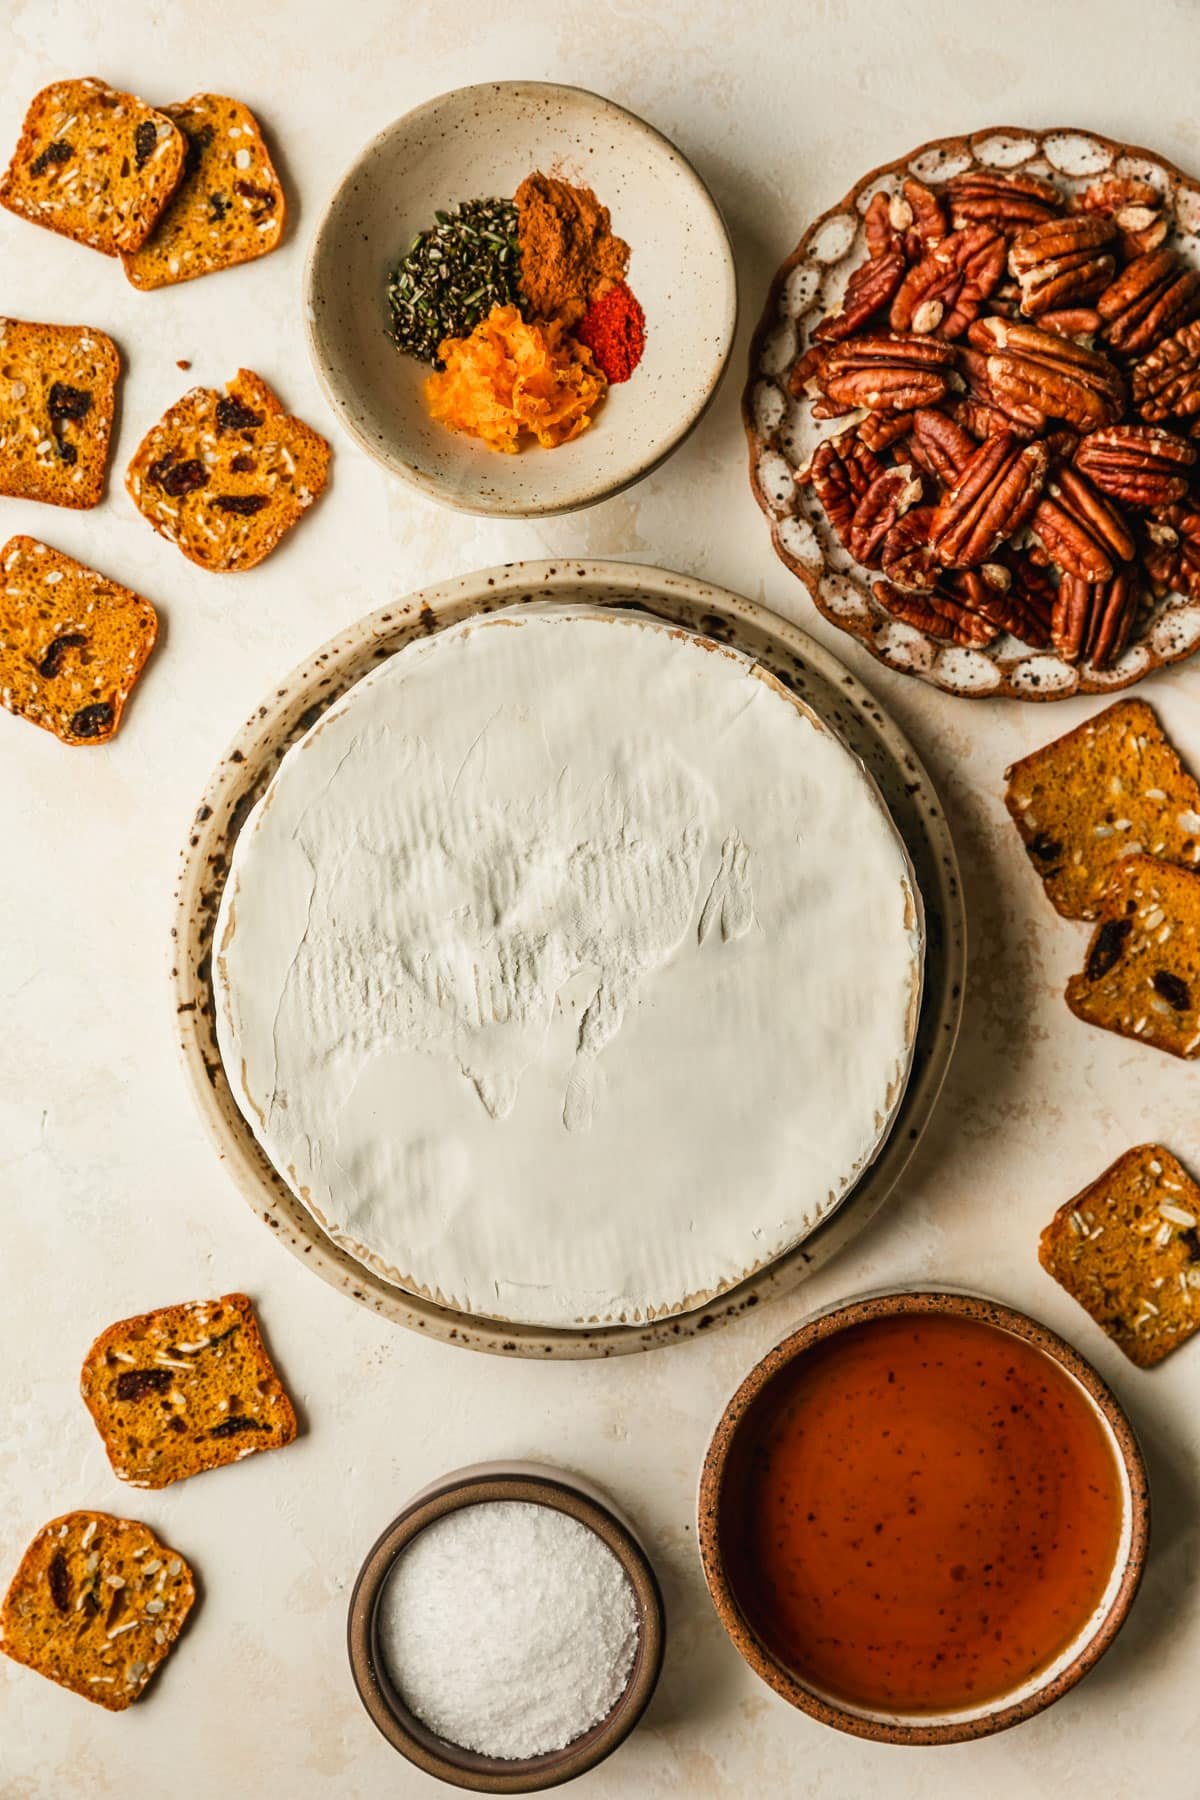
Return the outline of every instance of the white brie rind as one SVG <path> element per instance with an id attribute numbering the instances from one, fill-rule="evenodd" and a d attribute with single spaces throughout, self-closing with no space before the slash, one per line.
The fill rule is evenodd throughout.
<path id="1" fill-rule="evenodd" d="M 332 1239 L 387 1280 L 477 1316 L 555 1327 L 644 1320 L 697 1305 L 775 1260 L 836 1207 L 885 1141 L 910 1072 L 925 949 L 919 893 L 904 845 L 869 775 L 838 737 L 771 675 L 739 653 L 636 611 L 545 604 L 491 613 L 413 642 L 353 687 L 287 755 L 237 841 L 217 925 L 214 980 L 220 1053 L 238 1103 L 269 1159 Z"/>

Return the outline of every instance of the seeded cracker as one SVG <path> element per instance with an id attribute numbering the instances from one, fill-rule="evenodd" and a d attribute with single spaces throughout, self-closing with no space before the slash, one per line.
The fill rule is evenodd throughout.
<path id="1" fill-rule="evenodd" d="M 216 1300 L 167 1307 L 111 1325 L 93 1344 L 83 1364 L 80 1387 L 117 1477 L 135 1486 L 158 1489 L 195 1474 L 292 1443 L 297 1427 L 293 1407 L 266 1353 L 249 1298 L 236 1292 Z"/>
<path id="2" fill-rule="evenodd" d="M 0 494 L 76 509 L 94 508 L 103 495 L 120 358 L 111 338 L 91 328 L 0 319 Z"/>
<path id="3" fill-rule="evenodd" d="M 107 743 L 115 736 L 126 702 L 155 643 L 158 625 L 154 607 L 135 593 L 31 537 L 16 536 L 0 549 L 0 705 L 74 745 Z"/>
<path id="4" fill-rule="evenodd" d="M 1038 1255 L 1044 1268 L 1079 1303 L 1137 1366 L 1150 1368 L 1200 1328 L 1200 1188 L 1166 1149 L 1152 1144 L 1129 1150 L 1087 1189 L 1060 1208 L 1041 1236 Z"/>
<path id="5" fill-rule="evenodd" d="M 259 564 L 323 491 L 328 474 L 329 446 L 315 430 L 285 414 L 272 390 L 254 373 L 242 369 L 223 395 L 214 389 L 193 388 L 147 433 L 129 466 L 125 485 L 138 508 L 156 530 L 200 566 L 216 572 L 238 572 Z"/>
<path id="6" fill-rule="evenodd" d="M 1093 936 L 1084 971 L 1069 980 L 1066 998 L 1071 1009 L 1079 1018 L 1190 1060 L 1200 1054 L 1200 874 L 1144 855 L 1127 857 L 1115 870 L 1104 896 L 1098 928 Z"/>
<path id="7" fill-rule="evenodd" d="M 1200 863 L 1200 786 L 1185 769 L 1149 707 L 1139 700 L 1121 701 L 1008 769 L 1006 803 L 1054 908 L 1064 917 L 1091 920 L 1099 916 L 1105 888 L 1117 862 L 1141 851 L 1188 867 Z"/>
<path id="8" fill-rule="evenodd" d="M 53 83 L 35 96 L 26 116 L 22 135 L 0 187 L 0 203 L 16 214 L 112 256 L 139 248 L 148 236 L 183 174 L 185 139 L 170 119 L 131 95 L 114 90 L 94 78 Z"/>
<path id="9" fill-rule="evenodd" d="M 141 1523 L 83 1511 L 63 1515 L 44 1526 L 26 1551 L 0 1609 L 0 1649 L 11 1658 L 111 1711 L 121 1711 L 138 1699 L 176 1641 L 195 1600 L 195 1586 L 190 1566 Z"/>
<path id="10" fill-rule="evenodd" d="M 214 94 L 197 94 L 188 101 L 163 108 L 184 135 L 188 146 L 183 178 L 153 233 L 139 250 L 122 255 L 123 266 L 130 282 L 143 291 L 185 281 L 259 258 L 279 245 L 287 215 L 283 191 L 255 117 L 241 102 Z"/>

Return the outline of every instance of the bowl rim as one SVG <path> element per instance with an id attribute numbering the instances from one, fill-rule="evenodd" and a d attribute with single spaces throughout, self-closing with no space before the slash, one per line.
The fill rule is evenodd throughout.
<path id="1" fill-rule="evenodd" d="M 517 78 L 455 87 L 425 100 L 377 131 L 345 170 L 326 201 L 310 239 L 302 274 L 304 332 L 310 360 L 322 392 L 342 428 L 372 460 L 428 499 L 451 510 L 481 517 L 540 518 L 583 510 L 623 492 L 661 467 L 694 431 L 714 401 L 727 373 L 736 338 L 740 312 L 739 283 L 729 232 L 716 199 L 690 158 L 663 132 L 621 104 L 589 88 L 571 84 Z M 726 311 L 715 367 L 709 383 L 661 450 L 632 471 L 598 488 L 585 487 L 556 502 L 513 501 L 500 497 L 470 497 L 450 491 L 440 480 L 417 469 L 391 445 L 380 442 L 363 429 L 353 415 L 323 351 L 316 298 L 317 267 L 334 214 L 348 188 L 396 133 L 434 114 L 442 105 L 468 96 L 494 95 L 502 89 L 586 99 L 627 122 L 663 146 L 679 163 L 711 218 L 715 241 L 722 249 L 727 291 Z"/>
<path id="2" fill-rule="evenodd" d="M 655 1691 L 665 1654 L 666 1624 L 663 1597 L 654 1567 L 634 1529 L 600 1490 L 566 1471 L 526 1463 L 491 1463 L 452 1471 L 418 1492 L 384 1530 L 366 1556 L 353 1586 L 347 1620 L 347 1644 L 354 1684 L 368 1716 L 394 1749 L 431 1776 L 468 1791 L 493 1794 L 530 1793 L 562 1785 L 601 1763 L 621 1745 L 639 1723 Z M 543 1505 L 570 1516 L 596 1533 L 619 1561 L 633 1589 L 639 1617 L 638 1645 L 626 1687 L 610 1713 L 567 1746 L 531 1758 L 509 1759 L 483 1756 L 439 1738 L 411 1713 L 389 1679 L 377 1646 L 376 1623 L 380 1598 L 398 1555 L 427 1525 L 467 1506 L 498 1501 Z"/>
<path id="3" fill-rule="evenodd" d="M 1083 1355 L 1051 1329 L 1018 1309 L 982 1294 L 945 1287 L 888 1290 L 829 1305 L 790 1333 L 753 1367 L 723 1409 L 702 1463 L 698 1505 L 698 1548 L 709 1593 L 725 1631 L 754 1672 L 793 1705 L 823 1723 L 854 1736 L 881 1743 L 928 1746 L 974 1741 L 1022 1723 L 1056 1702 L 1086 1675 L 1111 1645 L 1128 1614 L 1144 1572 L 1150 1525 L 1150 1492 L 1145 1461 L 1130 1420 L 1110 1387 Z M 859 1713 L 810 1688 L 768 1648 L 742 1610 L 727 1576 L 720 1539 L 722 1486 L 732 1444 L 751 1405 L 779 1373 L 815 1345 L 852 1326 L 879 1318 L 909 1314 L 943 1314 L 995 1325 L 1041 1350 L 1076 1380 L 1110 1431 L 1129 1497 L 1129 1545 L 1119 1548 L 1114 1566 L 1121 1576 L 1098 1625 L 1067 1665 L 1019 1701 L 999 1697 L 991 1709 L 976 1716 L 925 1723 Z"/>

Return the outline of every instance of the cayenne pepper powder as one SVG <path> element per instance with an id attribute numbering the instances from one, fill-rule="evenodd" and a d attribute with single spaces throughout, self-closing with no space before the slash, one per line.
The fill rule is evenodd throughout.
<path id="1" fill-rule="evenodd" d="M 590 307 L 575 329 L 575 336 L 589 348 L 609 382 L 613 384 L 628 380 L 642 358 L 645 345 L 645 317 L 642 307 L 626 284 L 620 281 L 602 294 Z"/>

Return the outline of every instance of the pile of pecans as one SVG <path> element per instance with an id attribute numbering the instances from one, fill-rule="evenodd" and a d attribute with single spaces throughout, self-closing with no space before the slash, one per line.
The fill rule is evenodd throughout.
<path id="1" fill-rule="evenodd" d="M 876 192 L 864 214 L 867 259 L 851 273 L 840 308 L 820 321 L 788 375 L 791 394 L 811 399 L 813 418 L 847 423 L 823 441 L 796 480 L 812 487 L 840 541 L 857 562 L 880 573 L 872 591 L 887 613 L 942 642 L 983 649 L 1004 633 L 1100 671 L 1119 659 L 1150 599 L 1176 590 L 1200 600 L 1200 499 L 1191 486 L 1200 435 L 1200 276 L 1170 243 L 1159 191 L 1147 182 L 1105 176 L 1071 199 L 1037 175 L 972 170 L 935 189 L 908 176 L 897 193 Z"/>

